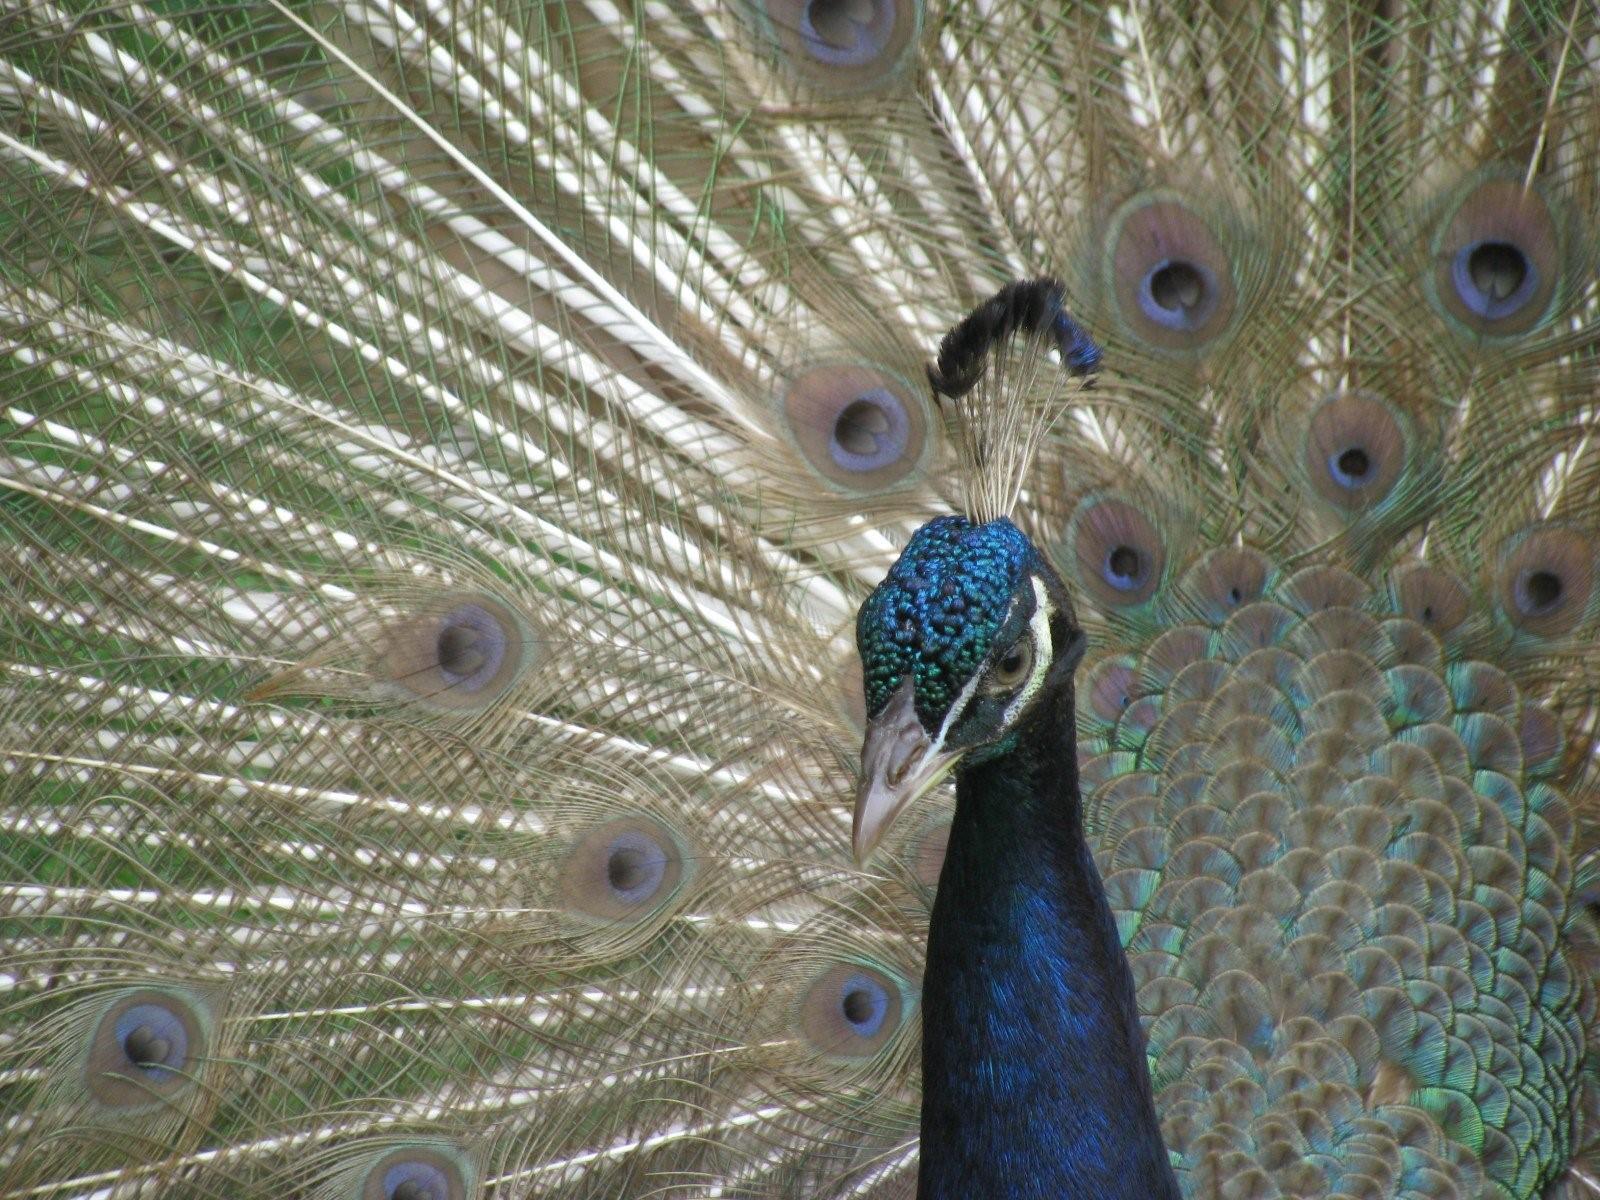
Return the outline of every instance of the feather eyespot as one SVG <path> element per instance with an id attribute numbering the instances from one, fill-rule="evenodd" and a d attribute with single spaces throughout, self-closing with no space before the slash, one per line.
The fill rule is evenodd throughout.
<path id="1" fill-rule="evenodd" d="M 1127 501 L 1108 497 L 1085 502 L 1074 515 L 1068 530 L 1069 547 L 1081 581 L 1097 600 L 1111 607 L 1129 607 L 1151 598 L 1160 582 L 1165 565 L 1165 548 L 1150 517 Z"/>
<path id="2" fill-rule="evenodd" d="M 1550 312 L 1562 269 L 1560 239 L 1552 212 L 1539 192 L 1511 178 L 1490 178 L 1469 189 L 1441 225 L 1434 246 L 1433 288 L 1444 311 L 1465 330 L 1476 335 L 1507 336 L 1523 333 L 1537 326 Z"/>
<path id="3" fill-rule="evenodd" d="M 561 889 L 569 908 L 589 917 L 607 921 L 637 920 L 655 912 L 661 903 L 678 891 L 684 876 L 684 854 L 666 829 L 648 818 L 622 818 L 591 829 L 576 842 L 561 870 Z"/>
<path id="4" fill-rule="evenodd" d="M 1157 193 L 1130 200 L 1113 219 L 1107 260 L 1108 282 L 1123 318 L 1138 340 L 1154 348 L 1179 351 L 1197 349 L 1221 335 L 1229 326 L 1238 299 L 1229 263 L 1221 242 L 1204 219 L 1181 199 L 1167 193 Z"/>
<path id="5" fill-rule="evenodd" d="M 790 69 L 803 81 L 836 94 L 856 94 L 878 90 L 893 82 L 913 49 L 921 29 L 924 8 L 918 0 L 765 0 L 764 9 L 768 26 Z"/>
<path id="6" fill-rule="evenodd" d="M 1305 445 L 1305 468 L 1318 495 L 1337 507 L 1353 511 L 1370 507 L 1388 496 L 1403 473 L 1408 459 L 1408 432 L 1397 415 L 1377 397 L 1363 392 L 1340 393 L 1321 402 L 1311 417 Z"/>
<path id="7" fill-rule="evenodd" d="M 371 1164 L 361 1182 L 360 1200 L 467 1200 L 475 1191 L 474 1185 L 454 1155 L 439 1148 L 407 1146 L 398 1147 Z"/>
<path id="8" fill-rule="evenodd" d="M 899 1028 L 903 1006 L 900 987 L 892 978 L 875 968 L 857 963 L 839 963 L 827 969 L 810 984 L 801 1001 L 800 1024 L 809 1041 L 819 1050 L 832 1056 L 867 1057 L 879 1052 Z"/>
<path id="9" fill-rule="evenodd" d="M 434 603 L 432 610 L 402 619 L 383 631 L 376 648 L 372 670 L 390 689 L 433 710 L 464 713 L 487 708 L 509 690 L 532 659 L 533 638 L 513 608 L 484 593 L 458 593 L 453 598 Z"/>
<path id="10" fill-rule="evenodd" d="M 205 1056 L 207 1045 L 206 1016 L 194 1001 L 178 994 L 149 989 L 131 992 L 119 998 L 102 1014 L 92 1035 L 87 1063 L 87 1084 L 92 1095 L 112 1108 L 131 1109 L 168 1102 L 172 1095 L 195 1082 L 198 1062 Z"/>
<path id="11" fill-rule="evenodd" d="M 927 410 L 904 380 L 866 365 L 825 365 L 806 370 L 791 382 L 779 406 L 789 431 L 808 465 L 828 482 L 844 490 L 861 493 L 876 492 L 900 482 L 921 464 L 927 431 Z"/>
<path id="12" fill-rule="evenodd" d="M 1502 607 L 1513 624 L 1529 632 L 1547 636 L 1569 633 L 1590 612 L 1595 593 L 1596 555 L 1594 542 L 1581 531 L 1556 525 L 1535 525 L 1514 536 L 1504 554 L 1498 573 Z"/>

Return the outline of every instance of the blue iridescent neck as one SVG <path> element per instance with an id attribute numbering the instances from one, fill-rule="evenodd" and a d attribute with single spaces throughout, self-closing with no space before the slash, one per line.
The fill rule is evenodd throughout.
<path id="1" fill-rule="evenodd" d="M 923 1100 L 919 1200 L 1061 1200 L 1072 1197 L 1118 1200 L 1176 1200 L 1177 1192 L 1155 1114 L 1130 972 L 1081 825 L 1071 686 L 1044 699 L 1010 752 L 966 767 L 957 779 L 957 808 L 931 920 L 923 995 Z"/>

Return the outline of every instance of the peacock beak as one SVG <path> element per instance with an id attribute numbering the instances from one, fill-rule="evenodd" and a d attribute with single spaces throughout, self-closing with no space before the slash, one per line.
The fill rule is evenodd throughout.
<path id="1" fill-rule="evenodd" d="M 941 781 L 954 767 L 961 753 L 939 749 L 923 729 L 916 713 L 913 679 L 908 676 L 882 711 L 868 725 L 862 752 L 862 771 L 853 813 L 853 847 L 857 864 L 864 864 L 898 817 L 913 802 Z"/>

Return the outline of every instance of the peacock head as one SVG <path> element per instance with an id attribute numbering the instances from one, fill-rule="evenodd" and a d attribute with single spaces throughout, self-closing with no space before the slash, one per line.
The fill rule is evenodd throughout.
<path id="1" fill-rule="evenodd" d="M 859 610 L 856 629 L 869 722 L 862 754 L 862 776 L 854 813 L 854 848 L 858 862 L 866 859 L 902 811 L 952 771 L 1005 754 L 1016 746 L 1019 730 L 1043 699 L 1065 684 L 1082 658 L 1085 644 L 1061 578 L 1022 532 L 1006 518 L 976 525 L 965 517 L 947 516 L 929 521 L 916 532 L 889 573 Z"/>

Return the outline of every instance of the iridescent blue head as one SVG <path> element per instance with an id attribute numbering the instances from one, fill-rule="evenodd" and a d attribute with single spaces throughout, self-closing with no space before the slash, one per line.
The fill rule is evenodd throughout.
<path id="1" fill-rule="evenodd" d="M 857 644 L 862 663 L 869 726 L 863 752 L 863 775 L 855 812 L 856 858 L 865 859 L 901 811 L 963 761 L 978 762 L 1008 753 L 1016 747 L 1019 729 L 1049 690 L 1067 684 L 1085 646 L 1060 577 L 1016 526 L 1004 518 L 976 526 L 964 517 L 950 516 L 933 519 L 918 530 L 884 580 L 863 605 L 857 617 Z"/>

